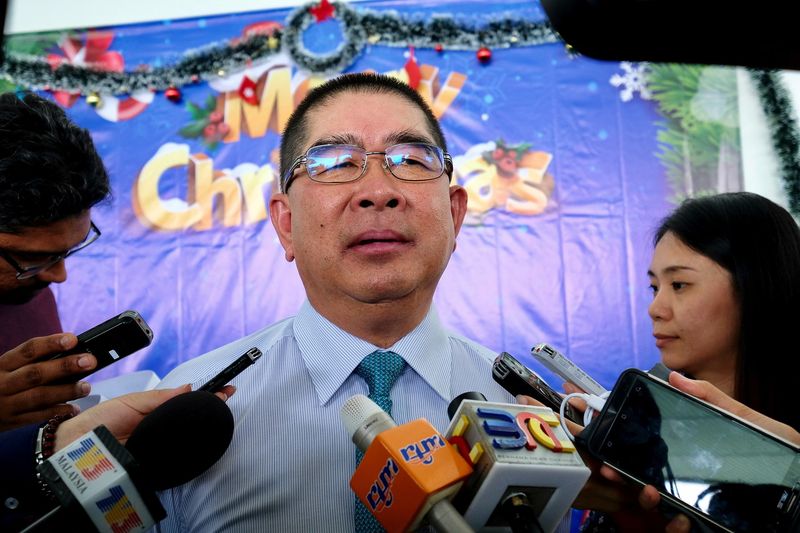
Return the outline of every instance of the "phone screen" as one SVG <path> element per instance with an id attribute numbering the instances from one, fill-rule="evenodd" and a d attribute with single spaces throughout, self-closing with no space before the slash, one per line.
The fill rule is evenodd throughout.
<path id="1" fill-rule="evenodd" d="M 797 448 L 752 428 L 731 415 L 716 410 L 701 402 L 639 372 L 627 371 L 619 381 L 607 403 L 589 440 L 590 450 L 602 460 L 638 481 L 656 486 L 662 494 L 684 504 L 685 508 L 701 512 L 718 525 L 738 531 L 780 531 L 779 524 L 789 521 L 787 514 L 795 514 L 800 483 L 800 462 Z"/>

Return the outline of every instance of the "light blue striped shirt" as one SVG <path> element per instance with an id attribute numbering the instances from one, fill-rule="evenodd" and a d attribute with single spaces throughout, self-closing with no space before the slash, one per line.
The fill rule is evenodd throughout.
<path id="1" fill-rule="evenodd" d="M 340 405 L 354 394 L 369 394 L 364 379 L 352 374 L 361 359 L 379 348 L 336 327 L 305 302 L 297 315 L 179 366 L 167 375 L 160 386 L 170 387 L 189 382 L 196 388 L 251 347 L 258 347 L 265 355 L 232 381 L 238 392 L 228 401 L 235 420 L 234 437 L 226 453 L 212 468 L 193 481 L 160 494 L 168 516 L 160 525 L 161 531 L 228 532 L 350 532 L 354 530 L 354 496 L 348 484 L 355 468 L 355 449 L 339 418 Z M 462 337 L 445 331 L 433 307 L 420 325 L 390 348 L 409 364 L 392 389 L 392 417 L 400 424 L 423 417 L 444 433 L 448 425 L 447 407 L 451 399 L 466 391 L 481 391 L 490 401 L 513 402 L 513 398 L 492 380 L 491 362 L 496 354 Z M 187 446 L 202 446 L 188 441 Z"/>

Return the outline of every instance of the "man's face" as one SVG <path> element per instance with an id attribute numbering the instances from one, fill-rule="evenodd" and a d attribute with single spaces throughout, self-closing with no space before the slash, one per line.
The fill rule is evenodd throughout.
<path id="1" fill-rule="evenodd" d="M 311 304 L 325 314 L 326 305 L 348 303 L 430 302 L 437 283 L 455 247 L 455 240 L 466 210 L 466 194 L 462 187 L 449 185 L 447 174 L 428 182 L 405 182 L 394 177 L 384 167 L 383 155 L 370 155 L 364 176 L 354 182 L 336 184 L 317 183 L 309 179 L 304 167 L 299 168 L 288 194 L 275 194 L 271 202 L 271 217 L 288 259 L 296 259 L 299 272 Z M 351 93 L 340 93 L 323 105 L 312 110 L 308 117 L 308 133 L 304 150 L 314 145 L 337 143 L 358 145 L 368 151 L 382 151 L 394 144 L 405 142 L 435 143 L 427 125 L 424 113 L 415 105 L 398 95 Z"/>
<path id="2" fill-rule="evenodd" d="M 27 228 L 18 233 L 0 233 L 0 248 L 19 263 L 25 265 L 40 264 L 53 255 L 62 254 L 83 241 L 90 229 L 90 215 L 87 211 L 79 215 L 71 217 L 43 226 Z M 34 297 L 37 292 L 52 283 L 60 283 L 66 280 L 66 269 L 63 260 L 27 279 L 21 280 L 16 279 L 17 270 L 4 259 L 0 257 L 0 303 L 11 304 L 25 303 Z"/>

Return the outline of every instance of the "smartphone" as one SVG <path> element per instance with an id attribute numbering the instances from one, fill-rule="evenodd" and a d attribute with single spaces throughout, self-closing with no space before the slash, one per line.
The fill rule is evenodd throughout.
<path id="1" fill-rule="evenodd" d="M 530 396 L 559 414 L 563 398 L 554 390 L 537 374 L 523 365 L 507 352 L 502 352 L 495 358 L 492 368 L 493 379 L 514 396 L 520 394 Z M 583 421 L 582 415 L 573 407 L 567 403 L 565 410 L 565 416 L 570 420 L 582 425 Z"/>
<path id="2" fill-rule="evenodd" d="M 636 369 L 629 369 L 620 376 L 601 412 L 581 434 L 580 438 L 589 453 L 636 483 L 654 485 L 671 507 L 695 520 L 697 525 L 723 531 L 747 531 L 770 532 L 797 531 L 800 525 L 800 448 L 729 413 L 680 391 L 659 378 Z"/>
<path id="3" fill-rule="evenodd" d="M 152 330 L 137 311 L 128 310 L 118 315 L 113 317 L 77 336 L 78 342 L 75 348 L 55 355 L 48 359 L 52 360 L 78 353 L 90 353 L 96 357 L 97 363 L 95 368 L 83 374 L 76 374 L 63 379 L 61 383 L 68 383 L 75 382 L 151 344 L 153 337 Z"/>
<path id="4" fill-rule="evenodd" d="M 214 377 L 199 388 L 198 390 L 213 392 L 217 392 L 232 380 L 236 376 L 253 364 L 262 356 L 262 352 L 257 347 L 252 347 Z"/>
<path id="5" fill-rule="evenodd" d="M 573 383 L 585 392 L 601 397 L 608 393 L 607 390 L 573 362 L 553 347 L 545 343 L 541 343 L 534 346 L 531 350 L 532 356 L 550 370 L 558 375 L 566 381 Z"/>

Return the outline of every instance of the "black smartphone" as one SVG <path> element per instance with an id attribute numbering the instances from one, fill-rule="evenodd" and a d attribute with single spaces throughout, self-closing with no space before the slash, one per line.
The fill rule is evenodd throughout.
<path id="1" fill-rule="evenodd" d="M 258 348 L 254 347 L 248 350 L 214 377 L 199 388 L 198 390 L 213 392 L 217 392 L 230 382 L 234 377 L 253 364 L 262 356 L 262 352 Z"/>
<path id="2" fill-rule="evenodd" d="M 152 342 L 153 334 L 151 329 L 137 311 L 129 310 L 113 317 L 77 336 L 78 342 L 75 348 L 55 355 L 48 359 L 52 360 L 78 353 L 92 353 L 98 361 L 96 367 L 90 371 L 82 374 L 76 374 L 63 379 L 62 383 L 76 382 L 81 379 L 147 346 Z"/>
<path id="3" fill-rule="evenodd" d="M 600 413 L 580 436 L 588 452 L 636 483 L 655 485 L 668 505 L 694 519 L 696 524 L 716 530 L 767 532 L 797 531 L 800 526 L 800 448 L 729 413 L 680 391 L 658 378 L 636 369 L 631 369 L 622 373 Z"/>
<path id="4" fill-rule="evenodd" d="M 507 352 L 502 352 L 495 358 L 492 368 L 493 379 L 514 396 L 520 394 L 530 396 L 553 410 L 555 413 L 559 413 L 563 398 L 553 389 L 537 374 L 523 365 Z M 583 419 L 576 409 L 567 403 L 565 410 L 565 416 L 570 420 L 582 425 Z"/>

